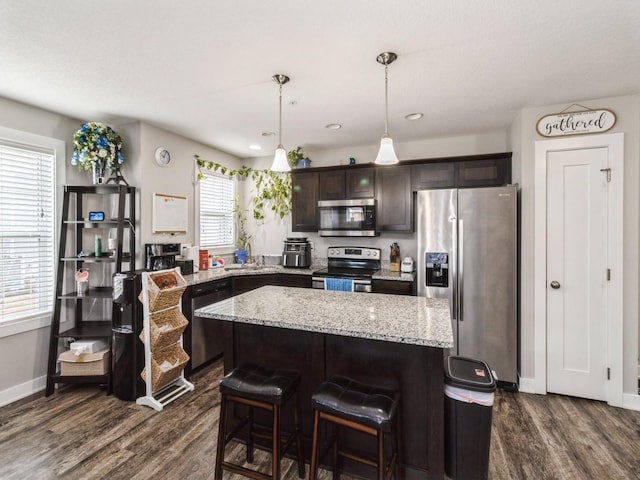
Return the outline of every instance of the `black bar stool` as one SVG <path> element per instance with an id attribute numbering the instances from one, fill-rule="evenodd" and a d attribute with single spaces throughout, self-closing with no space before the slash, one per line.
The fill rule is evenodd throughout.
<path id="1" fill-rule="evenodd" d="M 399 393 L 393 390 L 360 383 L 348 378 L 335 375 L 326 380 L 312 396 L 312 406 L 314 410 L 314 424 L 310 480 L 315 480 L 319 462 L 331 447 L 333 447 L 333 479 L 339 478 L 338 456 L 341 456 L 377 468 L 377 480 L 384 480 L 390 478 L 392 474 L 398 479 L 398 435 L 394 428 L 399 399 Z M 319 427 L 320 419 L 374 436 L 377 442 L 377 460 L 371 460 L 355 453 L 340 449 L 335 434 L 319 455 Z M 391 435 L 391 457 L 388 464 L 385 459 L 385 440 Z"/>
<path id="2" fill-rule="evenodd" d="M 243 475 L 256 480 L 280 479 L 280 462 L 289 447 L 296 441 L 297 451 L 298 473 L 302 479 L 305 475 L 305 468 L 299 418 L 299 404 L 297 389 L 301 376 L 297 371 L 268 369 L 251 364 L 245 364 L 236 368 L 222 379 L 220 383 L 221 400 L 217 452 L 215 468 L 215 480 L 220 480 L 224 470 Z M 224 461 L 225 448 L 228 442 L 248 423 L 249 429 L 247 439 L 246 462 L 253 463 L 253 437 L 271 438 L 272 447 L 272 476 L 242 466 Z M 270 436 L 254 431 L 253 420 L 253 407 L 273 412 L 273 419 Z M 294 413 L 295 431 L 283 438 L 281 430 L 281 408 L 292 398 L 294 398 Z M 246 405 L 249 409 L 249 413 L 227 432 L 228 411 L 230 402 Z"/>

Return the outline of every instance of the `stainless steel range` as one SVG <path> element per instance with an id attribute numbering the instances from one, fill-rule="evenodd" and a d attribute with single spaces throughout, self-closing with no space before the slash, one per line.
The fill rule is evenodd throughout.
<path id="1" fill-rule="evenodd" d="M 327 251 L 328 267 L 312 273 L 312 288 L 347 291 L 364 292 L 371 293 L 372 275 L 381 269 L 381 250 L 377 248 L 359 247 L 329 247 Z"/>

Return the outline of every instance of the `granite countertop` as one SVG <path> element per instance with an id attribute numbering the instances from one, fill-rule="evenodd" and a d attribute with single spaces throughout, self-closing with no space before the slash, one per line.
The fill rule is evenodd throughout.
<path id="1" fill-rule="evenodd" d="M 453 345 L 450 310 L 447 300 L 410 296 L 343 292 L 273 286 L 265 286 L 196 310 L 196 316 L 221 320 L 354 337 L 450 349 Z"/>
<path id="2" fill-rule="evenodd" d="M 265 266 L 230 268 L 218 267 L 206 270 L 202 270 L 193 274 L 183 276 L 188 286 L 196 285 L 210 281 L 237 276 L 276 274 L 282 273 L 286 274 L 311 275 L 315 271 L 327 266 L 325 265 L 312 265 L 307 268 L 285 268 L 281 266 Z M 373 275 L 372 279 L 403 281 L 413 281 L 415 278 L 415 273 L 408 273 L 392 272 L 387 269 L 382 269 Z"/>

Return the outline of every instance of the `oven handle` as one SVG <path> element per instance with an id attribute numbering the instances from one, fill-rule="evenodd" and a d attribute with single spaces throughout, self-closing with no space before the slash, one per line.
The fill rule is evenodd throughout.
<path id="1" fill-rule="evenodd" d="M 353 291 L 371 293 L 372 291 L 372 284 L 371 280 L 367 279 L 353 279 Z M 312 277 L 312 288 L 319 289 L 325 289 L 324 277 Z"/>

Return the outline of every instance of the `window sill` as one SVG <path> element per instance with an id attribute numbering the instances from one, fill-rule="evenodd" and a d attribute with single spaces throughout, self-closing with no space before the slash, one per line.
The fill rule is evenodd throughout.
<path id="1" fill-rule="evenodd" d="M 51 313 L 47 314 L 41 315 L 26 319 L 0 323 L 0 338 L 2 338 L 42 328 L 49 327 L 51 323 Z"/>

